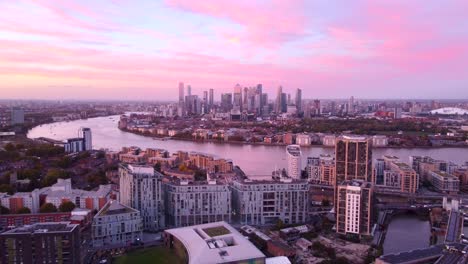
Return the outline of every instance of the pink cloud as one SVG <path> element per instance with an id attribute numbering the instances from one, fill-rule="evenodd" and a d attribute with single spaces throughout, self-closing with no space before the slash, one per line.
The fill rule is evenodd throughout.
<path id="1" fill-rule="evenodd" d="M 223 32 L 230 38 L 237 36 L 244 41 L 251 42 L 258 46 L 263 46 L 276 47 L 283 43 L 300 37 L 306 34 L 306 19 L 304 11 L 301 7 L 304 5 L 304 1 L 287 1 L 279 0 L 264 2 L 263 3 L 250 1 L 219 1 L 214 0 L 202 1 L 178 0 L 167 0 L 166 3 L 171 7 L 191 12 L 228 20 L 242 26 L 245 30 L 244 34 L 240 35 L 236 32 Z"/>

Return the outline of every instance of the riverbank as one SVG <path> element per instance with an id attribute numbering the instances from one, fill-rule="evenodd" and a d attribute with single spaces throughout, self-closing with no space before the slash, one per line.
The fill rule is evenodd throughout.
<path id="1" fill-rule="evenodd" d="M 146 133 L 119 128 L 120 131 L 154 139 L 163 139 L 170 140 L 191 142 L 198 143 L 203 143 L 226 144 L 238 145 L 259 146 L 280 146 L 285 147 L 289 144 L 279 143 L 253 142 L 238 141 L 228 140 L 206 139 L 197 139 L 189 138 L 164 136 Z M 385 146 L 375 146 L 372 148 L 383 149 L 430 149 L 453 148 L 464 148 L 468 149 L 468 145 L 458 146 L 449 145 L 445 146 L 429 146 L 425 145 L 419 146 L 402 146 L 389 145 Z M 310 145 L 301 145 L 301 148 L 310 148 L 317 147 L 333 149 L 336 146 L 331 146 L 319 144 L 312 144 Z"/>
<path id="2" fill-rule="evenodd" d="M 99 117 L 90 119 L 55 123 L 36 127 L 30 130 L 27 138 L 34 138 L 45 137 L 63 141 L 69 138 L 75 137 L 78 130 L 83 127 L 92 128 L 93 148 L 115 151 L 120 151 L 123 147 L 136 146 L 143 149 L 148 148 L 156 148 L 165 149 L 170 152 L 176 152 L 180 150 L 189 152 L 193 151 L 205 153 L 232 160 L 234 164 L 240 166 L 249 177 L 271 176 L 271 171 L 275 168 L 287 168 L 287 163 L 284 146 L 279 146 L 258 144 L 252 145 L 240 143 L 229 144 L 212 142 L 199 142 L 179 140 L 156 140 L 151 137 L 124 132 L 118 129 L 118 118 Z M 430 156 L 436 159 L 449 160 L 458 164 L 463 164 L 467 161 L 468 153 L 468 148 L 374 148 L 373 153 L 373 158 L 379 158 L 385 155 L 398 156 L 403 162 L 408 162 L 410 156 Z M 307 157 L 317 157 L 323 154 L 333 155 L 335 149 L 318 145 L 302 148 L 302 164 L 307 164 Z"/>

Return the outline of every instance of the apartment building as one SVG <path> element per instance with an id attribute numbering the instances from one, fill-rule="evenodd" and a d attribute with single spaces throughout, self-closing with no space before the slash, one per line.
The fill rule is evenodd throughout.
<path id="1" fill-rule="evenodd" d="M 19 227 L 0 234 L 0 263 L 53 263 L 78 264 L 82 264 L 81 249 L 81 244 L 79 226 L 68 222 L 51 222 L 47 223 L 41 223 Z"/>
<path id="2" fill-rule="evenodd" d="M 218 182 L 213 180 L 206 182 L 197 182 L 177 179 L 164 184 L 166 208 L 166 226 L 177 227 L 195 225 L 221 221 L 231 222 L 232 209 L 231 206 L 231 191 L 229 187 L 226 183 Z"/>
<path id="3" fill-rule="evenodd" d="M 139 211 L 142 218 L 143 226 L 143 230 L 154 231 L 161 230 L 165 226 L 164 209 L 164 195 L 162 187 L 162 175 L 154 170 L 154 168 L 149 166 L 142 166 L 136 165 L 122 164 L 119 166 L 120 202 L 124 205 L 133 208 Z"/>
<path id="4" fill-rule="evenodd" d="M 280 220 L 287 224 L 303 223 L 307 220 L 308 210 L 308 196 L 309 186 L 307 181 L 283 178 L 279 180 L 262 181 L 244 180 L 233 181 L 232 186 L 232 201 L 235 219 L 243 224 L 259 225 L 268 224 L 273 224 Z"/>
<path id="5" fill-rule="evenodd" d="M 460 188 L 460 180 L 458 177 L 448 173 L 441 171 L 436 171 L 429 171 L 428 174 L 428 179 L 437 190 L 441 192 L 448 193 L 458 193 Z"/>
<path id="6" fill-rule="evenodd" d="M 302 154 L 301 149 L 299 145 L 289 145 L 286 147 L 287 163 L 287 170 L 288 176 L 294 179 L 301 179 L 302 169 Z"/>
<path id="7" fill-rule="evenodd" d="M 94 217 L 92 227 L 93 246 L 96 247 L 123 245 L 127 245 L 141 239 L 142 237 L 142 229 L 143 229 L 141 216 L 139 211 L 124 205 L 114 200 L 110 200 Z"/>
<path id="8" fill-rule="evenodd" d="M 361 236 L 362 235 L 367 236 L 371 234 L 372 224 L 373 193 L 372 183 L 359 180 L 351 180 L 349 181 L 345 181 L 338 185 L 337 193 L 336 216 L 336 227 L 337 233 L 344 234 L 353 234 Z"/>

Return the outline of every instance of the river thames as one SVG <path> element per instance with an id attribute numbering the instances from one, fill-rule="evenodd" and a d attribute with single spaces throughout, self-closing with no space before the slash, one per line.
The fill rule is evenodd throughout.
<path id="1" fill-rule="evenodd" d="M 92 129 L 93 143 L 94 149 L 100 149 L 119 150 L 125 146 L 137 146 L 141 148 L 161 148 L 173 152 L 180 150 L 187 151 L 196 151 L 214 155 L 232 160 L 234 164 L 240 166 L 247 175 L 252 177 L 259 176 L 268 176 L 276 168 L 281 168 L 286 167 L 285 150 L 284 146 L 257 145 L 237 144 L 229 144 L 206 142 L 197 142 L 173 140 L 161 141 L 152 138 L 121 131 L 116 127 L 120 116 L 113 116 L 109 117 L 102 117 L 66 122 L 60 122 L 42 125 L 34 128 L 27 134 L 29 138 L 45 137 L 59 140 L 63 140 L 78 136 L 78 130 L 82 127 L 88 127 Z M 378 158 L 384 155 L 394 155 L 399 157 L 403 162 L 408 162 L 411 155 L 426 155 L 438 159 L 449 160 L 456 163 L 461 164 L 468 160 L 468 148 L 376 148 L 373 152 L 373 158 Z M 305 166 L 307 157 L 312 156 L 317 156 L 321 154 L 333 154 L 334 149 L 320 146 L 302 147 L 303 159 L 303 166 Z"/>

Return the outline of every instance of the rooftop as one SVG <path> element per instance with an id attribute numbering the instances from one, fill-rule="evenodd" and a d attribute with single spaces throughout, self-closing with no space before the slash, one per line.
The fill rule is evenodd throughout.
<path id="1" fill-rule="evenodd" d="M 260 258 L 265 258 L 262 252 L 258 250 L 255 246 L 236 230 L 231 226 L 225 222 L 215 222 L 201 225 L 171 229 L 165 231 L 178 239 L 186 248 L 189 258 L 189 264 L 202 263 L 210 264 L 221 263 L 227 263 Z"/>
<path id="2" fill-rule="evenodd" d="M 138 213 L 138 211 L 134 209 L 124 205 L 119 202 L 114 200 L 110 200 L 96 215 L 96 217 L 113 215 L 131 213 Z"/>
<path id="3" fill-rule="evenodd" d="M 31 225 L 27 225 L 4 232 L 3 234 L 27 234 L 46 233 L 69 232 L 73 231 L 73 230 L 79 226 L 80 225 L 72 224 L 69 222 L 49 222 L 47 223 L 39 223 Z"/>

